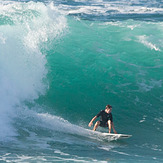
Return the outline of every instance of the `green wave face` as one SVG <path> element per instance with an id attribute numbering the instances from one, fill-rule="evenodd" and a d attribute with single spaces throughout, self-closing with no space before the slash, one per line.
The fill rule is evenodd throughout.
<path id="1" fill-rule="evenodd" d="M 0 160 L 6 162 L 78 162 L 156 162 L 163 162 L 162 154 L 163 148 L 162 132 L 163 124 L 163 114 L 162 110 L 163 94 L 163 43 L 162 2 L 157 0 L 152 1 L 153 3 L 145 1 L 130 1 L 126 0 L 122 1 L 88 1 L 84 0 L 80 1 L 60 1 L 56 0 L 55 3 L 26 1 L 22 2 L 12 1 L 0 1 L 0 124 L 1 128 L 0 133 L 0 139 L 1 153 Z M 100 136 L 99 132 L 94 133 L 89 130 L 88 125 L 89 121 L 101 110 L 108 104 L 112 105 L 113 109 L 112 111 L 114 123 L 117 132 L 132 135 L 130 139 L 124 141 L 115 141 L 105 140 Z M 97 131 L 104 132 L 108 132 L 108 129 L 103 129 L 99 127 Z"/>

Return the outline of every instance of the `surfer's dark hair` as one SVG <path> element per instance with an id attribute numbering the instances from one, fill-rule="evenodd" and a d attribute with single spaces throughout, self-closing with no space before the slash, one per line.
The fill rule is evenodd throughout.
<path id="1" fill-rule="evenodd" d="M 112 106 L 108 104 L 109 105 L 105 105 L 109 108 L 112 108 Z"/>

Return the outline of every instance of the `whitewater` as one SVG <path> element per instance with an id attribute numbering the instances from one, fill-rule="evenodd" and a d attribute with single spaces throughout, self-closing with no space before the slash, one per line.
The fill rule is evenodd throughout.
<path id="1" fill-rule="evenodd" d="M 0 0 L 0 5 L 0 162 L 108 162 L 163 162 L 163 46 L 163 2 L 159 0 L 148 1 L 144 0 L 78 0 L 30 1 L 26 0 L 22 1 L 17 0 L 9 1 Z M 89 130 L 88 123 L 100 110 L 104 109 L 107 104 L 112 105 L 112 110 L 115 127 L 118 133 L 129 134 L 133 136 L 129 139 L 123 140 L 103 140 L 99 134 Z M 98 128 L 99 132 L 108 132 L 108 129 Z"/>

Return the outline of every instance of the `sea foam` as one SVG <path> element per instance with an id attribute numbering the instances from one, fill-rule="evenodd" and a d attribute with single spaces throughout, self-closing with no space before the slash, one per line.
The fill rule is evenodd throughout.
<path id="1" fill-rule="evenodd" d="M 46 57 L 41 50 L 40 45 L 44 44 L 52 39 L 58 38 L 63 32 L 66 27 L 66 20 L 64 16 L 60 15 L 55 7 L 52 3 L 48 5 L 41 3 L 30 2 L 26 3 L 18 2 L 6 2 L 0 2 L 0 15 L 3 19 L 2 20 L 2 25 L 0 25 L 0 86 L 0 119 L 1 131 L 0 138 L 4 139 L 8 137 L 17 135 L 16 131 L 12 125 L 13 119 L 16 115 L 16 108 L 22 106 L 24 101 L 29 101 L 31 102 L 39 97 L 39 95 L 44 94 L 48 87 L 45 79 L 47 74 L 46 63 Z"/>

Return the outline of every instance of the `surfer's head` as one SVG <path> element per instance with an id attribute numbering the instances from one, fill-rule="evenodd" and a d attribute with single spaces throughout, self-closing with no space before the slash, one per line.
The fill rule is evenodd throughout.
<path id="1" fill-rule="evenodd" d="M 105 110 L 106 113 L 111 113 L 112 109 L 112 106 L 110 105 L 106 105 Z"/>

